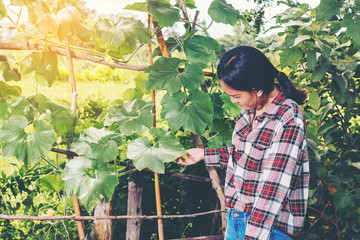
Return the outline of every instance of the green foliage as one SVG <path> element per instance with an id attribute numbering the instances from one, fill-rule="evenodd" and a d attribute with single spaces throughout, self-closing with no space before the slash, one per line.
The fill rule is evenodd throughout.
<path id="1" fill-rule="evenodd" d="M 178 92 L 172 96 L 168 94 L 164 96 L 161 102 L 163 108 L 161 113 L 163 117 L 167 119 L 171 129 L 176 130 L 182 127 L 186 130 L 193 132 L 201 136 L 207 125 L 212 123 L 211 122 L 213 114 L 213 110 L 210 97 L 205 93 L 198 90 L 191 90 L 188 98 L 184 92 Z"/>
<path id="2" fill-rule="evenodd" d="M 145 86 L 148 89 L 156 89 L 160 90 L 165 89 L 172 94 L 178 92 L 182 87 L 186 87 L 188 89 L 196 89 L 204 82 L 204 78 L 202 69 L 195 63 L 189 64 L 184 60 L 176 58 L 169 58 L 161 57 L 153 65 L 148 67 L 146 70 L 149 74 L 148 80 Z M 184 69 L 181 73 L 179 70 L 179 67 L 184 64 L 186 64 Z"/>
<path id="3" fill-rule="evenodd" d="M 308 102 L 305 108 L 305 113 L 309 122 L 308 127 L 307 139 L 310 156 L 311 173 L 309 203 L 314 208 L 319 209 L 332 219 L 336 219 L 335 223 L 339 229 L 342 239 L 352 239 L 358 235 L 358 230 L 352 227 L 359 224 L 359 208 L 353 203 L 359 200 L 359 196 L 356 194 L 360 186 L 357 178 L 359 174 L 358 170 L 352 167 L 352 163 L 360 161 L 358 153 L 359 126 L 357 117 L 360 104 L 359 91 L 359 79 L 354 77 L 358 70 L 356 61 L 357 57 L 359 37 L 357 31 L 357 17 L 354 11 L 358 6 L 358 2 L 350 3 L 343 1 L 337 1 L 321 0 L 320 5 L 314 10 L 307 5 L 298 6 L 290 3 L 290 7 L 285 13 L 278 15 L 278 23 L 287 26 L 286 30 L 282 33 L 286 38 L 284 45 L 280 49 L 280 63 L 282 68 L 287 68 L 291 76 L 301 80 L 301 86 L 308 89 L 310 93 Z M 336 235 L 335 226 L 330 226 L 331 231 L 324 230 L 328 224 L 322 223 L 312 226 L 312 218 L 318 214 L 309 210 L 309 224 L 304 226 L 304 235 L 299 238 L 304 239 L 321 234 L 320 239 L 331 239 Z M 345 27 L 347 31 L 340 31 L 341 27 Z"/>
<path id="4" fill-rule="evenodd" d="M 108 115 L 104 122 L 105 126 L 109 126 L 115 122 L 117 125 L 120 132 L 126 135 L 131 135 L 135 133 L 142 134 L 146 130 L 152 126 L 152 122 L 153 118 L 151 111 L 153 104 L 139 99 L 136 99 L 129 103 L 124 103 L 111 106 L 107 111 Z"/>
<path id="5" fill-rule="evenodd" d="M 44 86 L 51 86 L 55 80 L 59 77 L 58 62 L 56 54 L 51 52 L 33 52 L 27 56 L 21 63 L 21 73 L 26 74 L 30 73 L 34 71 L 34 77 L 38 83 Z"/>
<path id="6" fill-rule="evenodd" d="M 15 157 L 23 162 L 27 165 L 29 164 L 29 160 L 35 162 L 40 160 L 41 156 L 45 156 L 51 151 L 52 145 L 55 141 L 55 137 L 53 127 L 43 120 L 35 120 L 33 123 L 29 124 L 28 120 L 23 116 L 11 116 L 8 120 L 4 121 L 0 129 L 0 140 L 2 143 L 2 150 L 3 154 L 7 157 Z"/>
<path id="7" fill-rule="evenodd" d="M 76 194 L 89 213 L 104 197 L 107 203 L 111 200 L 114 190 L 115 186 L 118 184 L 118 180 L 116 174 L 112 172 L 110 168 L 106 165 L 97 165 L 96 169 L 92 168 L 92 161 L 85 157 L 78 157 L 71 160 L 67 163 L 61 178 L 65 181 L 66 190 L 69 197 Z"/>
<path id="8" fill-rule="evenodd" d="M 150 132 L 154 137 L 154 142 L 152 147 L 150 141 L 147 137 L 138 138 L 130 143 L 128 147 L 127 157 L 133 160 L 135 167 L 139 170 L 146 168 L 148 168 L 155 172 L 160 173 L 164 173 L 165 167 L 164 163 L 173 161 L 177 158 L 184 155 L 184 150 L 179 141 L 173 134 L 159 128 L 152 128 Z"/>
<path id="9" fill-rule="evenodd" d="M 211 4 L 208 10 L 209 15 L 215 22 L 222 23 L 226 24 L 235 25 L 240 18 L 241 17 L 238 10 L 234 9 L 232 5 L 225 2 L 227 1 L 223 0 L 214 0 Z"/>

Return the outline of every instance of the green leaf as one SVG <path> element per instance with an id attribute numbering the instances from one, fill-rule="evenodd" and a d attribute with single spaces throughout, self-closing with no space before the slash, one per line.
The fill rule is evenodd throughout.
<path id="1" fill-rule="evenodd" d="M 161 57 L 151 66 L 146 69 L 149 74 L 149 78 L 145 85 L 147 89 L 159 89 L 157 90 L 165 89 L 172 94 L 179 91 L 184 85 L 188 89 L 196 89 L 204 82 L 204 78 L 202 68 L 198 65 L 194 63 L 190 64 L 186 64 L 184 70 L 180 73 L 179 67 L 187 61 L 181 59 L 175 58 L 169 58 Z"/>
<path id="2" fill-rule="evenodd" d="M 316 19 L 318 20 L 325 19 L 330 20 L 333 16 L 338 15 L 340 15 L 340 8 L 342 7 L 344 0 L 321 0 L 320 3 L 316 9 Z"/>
<path id="3" fill-rule="evenodd" d="M 211 4 L 208 10 L 208 14 L 215 22 L 220 23 L 229 24 L 233 26 L 236 24 L 240 17 L 239 11 L 234 8 L 231 4 L 227 4 L 225 0 L 214 0 Z"/>
<path id="4" fill-rule="evenodd" d="M 71 150 L 75 152 L 80 155 L 83 155 L 89 159 L 100 160 L 100 162 L 106 163 L 116 159 L 119 155 L 118 146 L 116 142 L 112 139 L 119 137 L 119 134 L 105 129 L 99 129 L 92 127 L 90 127 L 81 134 L 79 139 L 74 141 L 71 145 Z"/>
<path id="5" fill-rule="evenodd" d="M 2 75 L 4 80 L 7 81 L 12 81 L 10 80 L 19 81 L 21 80 L 21 76 L 18 70 L 19 69 L 13 68 L 11 67 L 8 60 L 5 56 L 0 56 L 0 71 L 2 71 Z"/>
<path id="6" fill-rule="evenodd" d="M 317 62 L 316 53 L 317 51 L 313 48 L 309 49 L 309 50 L 307 54 L 307 65 L 310 69 L 314 69 L 316 66 Z"/>
<path id="7" fill-rule="evenodd" d="M 21 96 L 22 92 L 22 89 L 18 86 L 13 86 L 9 85 L 6 83 L 2 81 L 0 81 L 0 100 L 4 100 L 11 97 L 17 97 Z"/>
<path id="8" fill-rule="evenodd" d="M 211 100 L 209 96 L 205 93 L 199 90 L 192 90 L 188 92 L 191 94 L 187 97 L 185 93 L 181 92 L 177 93 L 172 96 L 167 94 L 162 98 L 161 104 L 163 108 L 161 114 L 168 122 L 171 129 L 177 130 L 181 127 L 197 134 L 202 135 L 207 125 L 211 125 L 212 121 L 213 114 L 213 110 Z"/>
<path id="9" fill-rule="evenodd" d="M 319 109 L 321 102 L 320 98 L 317 92 L 314 91 L 309 94 L 309 104 L 312 108 L 316 110 Z"/>
<path id="10" fill-rule="evenodd" d="M 147 3 L 145 2 L 136 2 L 131 5 L 128 5 L 124 7 L 124 9 L 137 11 L 146 12 L 147 12 Z"/>
<path id="11" fill-rule="evenodd" d="M 238 104 L 232 103 L 229 95 L 225 93 L 222 93 L 221 98 L 223 102 L 222 108 L 225 110 L 227 110 L 228 113 L 231 117 L 238 118 L 242 109 Z"/>
<path id="12" fill-rule="evenodd" d="M 120 132 L 126 135 L 131 135 L 135 133 L 141 134 L 145 131 L 152 126 L 153 121 L 153 117 L 151 111 L 154 103 L 149 103 L 139 99 L 136 99 L 129 103 L 119 104 L 112 106 L 108 109 L 108 116 L 105 120 L 104 124 L 107 126 L 111 125 L 113 122 L 117 122 Z"/>
<path id="13" fill-rule="evenodd" d="M 141 99 L 144 93 L 137 88 L 127 88 L 122 94 L 121 99 L 125 102 L 130 102 L 138 98 L 139 99 Z"/>
<path id="14" fill-rule="evenodd" d="M 4 1 L 0 1 L 0 20 L 1 20 L 6 17 L 7 17 L 7 10 L 3 2 Z"/>
<path id="15" fill-rule="evenodd" d="M 358 18 L 357 17 L 356 19 L 354 15 L 346 14 L 343 19 L 341 23 L 341 26 L 346 28 L 345 34 L 350 37 L 356 42 L 359 44 L 360 42 L 360 22 Z"/>
<path id="16" fill-rule="evenodd" d="M 333 122 L 327 122 L 325 123 L 324 123 L 320 126 L 318 130 L 318 134 L 319 136 L 322 135 L 337 125 Z"/>
<path id="17" fill-rule="evenodd" d="M 72 133 L 76 123 L 76 118 L 72 111 L 66 107 L 56 104 L 48 99 L 43 95 L 39 94 L 28 98 L 28 100 L 32 105 L 36 105 L 39 110 L 46 112 L 45 119 L 52 125 L 55 131 L 59 135 L 66 135 Z"/>
<path id="18" fill-rule="evenodd" d="M 310 40 L 311 38 L 309 36 L 305 35 L 300 35 L 295 38 L 293 46 L 295 46 L 304 41 Z"/>
<path id="19" fill-rule="evenodd" d="M 155 63 L 147 68 L 145 72 L 149 73 L 148 80 L 145 85 L 146 89 L 154 89 L 158 90 L 165 89 L 171 93 L 174 93 L 180 90 L 182 86 L 181 79 L 177 77 L 180 75 L 179 69 L 180 65 L 184 64 L 187 61 L 180 59 L 176 58 L 172 58 L 160 57 Z"/>
<path id="20" fill-rule="evenodd" d="M 344 189 L 345 190 L 336 191 L 334 194 L 334 202 L 337 210 L 343 209 L 350 206 L 353 206 L 354 202 L 354 195 L 350 192 L 348 190 Z"/>
<path id="21" fill-rule="evenodd" d="M 4 122 L 0 130 L 0 141 L 2 145 L 2 150 L 3 154 L 7 157 L 14 157 L 28 165 L 29 160 L 34 161 L 39 161 L 41 156 L 45 156 L 49 154 L 53 144 L 56 140 L 52 126 L 43 120 L 36 120 L 31 124 L 29 126 L 28 120 L 23 116 L 13 116 Z"/>
<path id="22" fill-rule="evenodd" d="M 316 67 L 312 74 L 311 79 L 312 82 L 318 82 L 324 77 L 326 72 L 330 69 L 331 65 L 331 63 L 329 61 L 325 60 L 323 60 L 320 65 L 321 66 Z"/>
<path id="23" fill-rule="evenodd" d="M 130 143 L 128 146 L 127 155 L 128 158 L 134 160 L 134 165 L 139 171 L 145 168 L 148 168 L 155 172 L 160 173 L 164 173 L 165 168 L 164 163 L 173 161 L 179 157 L 184 155 L 184 150 L 179 141 L 173 134 L 162 129 L 157 128 L 153 128 L 150 132 L 155 138 L 155 146 L 149 146 L 150 140 L 146 137 L 138 138 Z"/>
<path id="24" fill-rule="evenodd" d="M 119 48 L 119 51 L 125 53 L 129 53 L 135 50 L 137 42 L 148 44 L 152 43 L 147 29 L 146 29 L 141 21 L 130 18 L 122 17 L 120 14 L 116 15 L 104 15 L 96 22 L 95 27 L 97 36 L 101 39 L 112 45 L 113 47 L 112 51 L 116 51 L 114 48 Z"/>
<path id="25" fill-rule="evenodd" d="M 303 57 L 301 50 L 298 48 L 294 47 L 294 48 L 285 49 L 280 55 L 281 68 L 289 67 L 292 68 L 296 67 L 298 61 L 304 58 Z"/>
<path id="26" fill-rule="evenodd" d="M 57 33 L 59 40 L 62 41 L 67 38 L 67 36 L 71 34 L 72 35 L 77 37 L 82 41 L 86 42 L 90 40 L 92 34 L 91 30 L 86 24 L 82 17 L 82 14 L 76 7 L 72 6 L 67 6 L 63 8 L 59 10 L 58 10 L 56 15 L 58 20 L 58 24 Z"/>
<path id="27" fill-rule="evenodd" d="M 58 193 L 65 189 L 65 182 L 61 179 L 61 175 L 48 175 L 44 177 L 42 177 L 39 181 L 38 186 L 42 189 L 44 190 L 55 191 Z"/>
<path id="28" fill-rule="evenodd" d="M 333 109 L 334 103 L 328 103 L 327 105 L 322 107 L 319 109 L 320 115 L 320 121 L 323 121 L 324 119 L 327 115 L 329 111 Z"/>
<path id="29" fill-rule="evenodd" d="M 66 191 L 68 196 L 77 195 L 81 202 L 85 207 L 88 212 L 91 212 L 94 207 L 105 197 L 106 203 L 110 201 L 113 195 L 115 186 L 118 184 L 118 179 L 115 173 L 112 173 L 111 169 L 106 165 L 101 165 L 101 167 L 96 168 L 92 167 L 92 161 L 84 157 L 78 157 L 71 160 L 67 163 L 63 173 L 62 178 L 65 182 Z"/>
<path id="30" fill-rule="evenodd" d="M 21 63 L 21 70 L 22 74 L 26 74 L 30 73 L 34 71 L 35 72 L 34 76 L 37 82 L 42 85 L 50 87 L 53 83 L 59 76 L 58 62 L 57 55 L 51 52 L 33 52 L 23 59 Z"/>
<path id="31" fill-rule="evenodd" d="M 174 8 L 169 4 L 163 1 L 162 2 L 157 0 L 149 0 L 148 3 L 148 9 L 152 16 L 154 16 L 157 23 L 162 27 L 169 27 L 173 26 L 176 22 L 180 20 L 180 16 L 179 9 Z"/>
<path id="32" fill-rule="evenodd" d="M 210 37 L 206 37 L 198 35 L 196 35 L 192 38 L 186 39 L 184 42 L 184 49 L 187 59 L 191 61 L 192 62 L 198 63 L 206 66 L 209 62 L 212 64 L 216 62 L 216 57 L 215 53 L 216 51 L 220 51 L 220 46 L 218 42 L 214 39 Z"/>

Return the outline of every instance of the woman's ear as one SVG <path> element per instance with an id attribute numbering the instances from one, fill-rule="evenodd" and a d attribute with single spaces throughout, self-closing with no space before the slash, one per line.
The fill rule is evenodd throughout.
<path id="1" fill-rule="evenodd" d="M 256 93 L 257 97 L 262 97 L 263 93 L 263 90 L 257 90 Z"/>

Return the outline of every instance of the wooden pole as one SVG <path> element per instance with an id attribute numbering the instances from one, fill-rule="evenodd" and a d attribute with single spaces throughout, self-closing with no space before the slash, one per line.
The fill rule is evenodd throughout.
<path id="1" fill-rule="evenodd" d="M 155 187 L 156 205 L 157 215 L 160 216 L 162 215 L 161 202 L 160 186 L 159 181 L 159 177 L 158 173 L 154 173 Z M 152 111 L 153 117 L 153 127 L 156 127 L 156 95 L 155 90 L 151 90 L 152 100 L 154 104 Z M 159 240 L 164 240 L 163 222 L 161 218 L 160 218 L 156 221 L 158 221 L 158 228 Z M 153 65 L 152 48 L 151 44 L 148 44 L 149 61 L 150 65 Z M 149 13 L 148 15 L 148 25 L 149 33 L 151 33 L 151 17 Z M 155 141 L 153 144 L 155 145 Z"/>
<path id="2" fill-rule="evenodd" d="M 72 57 L 71 50 L 69 47 L 67 50 L 67 58 L 69 70 L 69 77 L 71 88 L 72 94 L 71 105 L 71 109 L 74 114 L 76 114 L 77 93 L 76 88 L 76 84 L 74 70 Z M 78 199 L 75 193 L 72 197 L 74 209 L 75 216 L 81 216 L 80 208 Z M 85 239 L 85 233 L 82 221 L 76 221 L 79 237 L 80 240 Z"/>

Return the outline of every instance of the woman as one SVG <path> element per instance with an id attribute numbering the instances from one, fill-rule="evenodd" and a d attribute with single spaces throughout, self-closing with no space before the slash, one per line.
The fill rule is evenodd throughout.
<path id="1" fill-rule="evenodd" d="M 193 148 L 186 151 L 187 159 L 182 158 L 178 159 L 178 163 L 184 165 L 191 165 L 203 160 L 209 166 L 217 166 L 226 167 L 225 196 L 226 205 L 229 209 L 227 216 L 228 223 L 225 236 L 225 240 L 236 239 L 288 239 L 299 234 L 305 217 L 307 205 L 309 180 L 309 169 L 308 154 L 306 144 L 306 122 L 302 111 L 299 106 L 304 103 L 306 96 L 305 91 L 296 89 L 286 75 L 275 68 L 262 52 L 252 47 L 241 46 L 228 51 L 222 58 L 217 70 L 220 83 L 223 89 L 230 97 L 232 102 L 240 105 L 242 110 L 233 133 L 232 146 L 213 149 L 207 149 Z M 274 83 L 275 77 L 280 84 Z"/>

